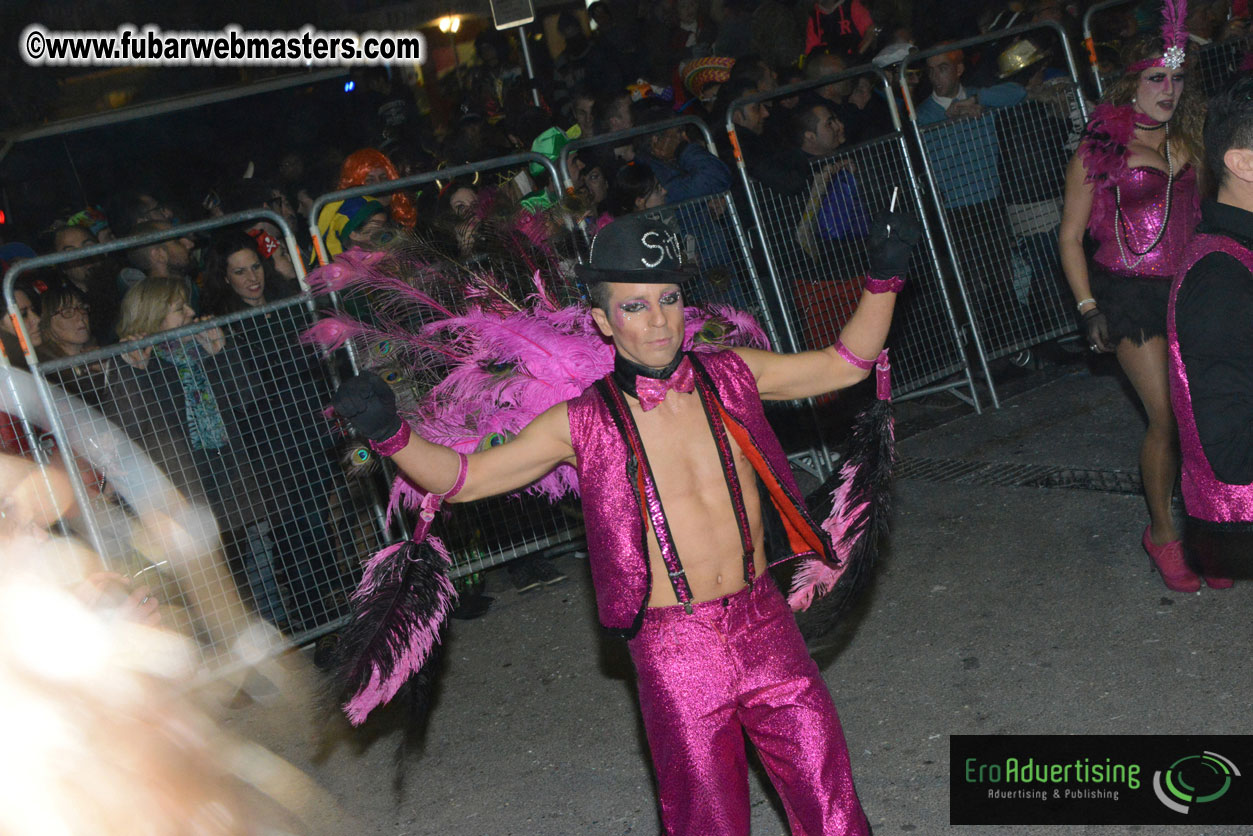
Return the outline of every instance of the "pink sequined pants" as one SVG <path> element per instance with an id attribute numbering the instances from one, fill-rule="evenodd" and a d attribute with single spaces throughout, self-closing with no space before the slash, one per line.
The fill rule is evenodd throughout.
<path id="1" fill-rule="evenodd" d="M 847 749 L 833 702 L 785 601 L 771 578 L 765 577 L 751 587 L 717 600 L 696 604 L 691 616 L 680 606 L 647 609 L 639 633 L 628 643 L 638 676 L 640 705 L 658 782 L 663 827 L 670 836 L 747 836 L 750 824 L 747 766 L 743 735 L 746 731 L 783 801 L 794 836 L 864 836 L 870 832 L 854 788 Z"/>

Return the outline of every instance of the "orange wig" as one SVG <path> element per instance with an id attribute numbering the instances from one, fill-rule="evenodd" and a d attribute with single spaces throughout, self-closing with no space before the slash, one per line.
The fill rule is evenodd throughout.
<path id="1" fill-rule="evenodd" d="M 366 177 L 372 170 L 381 169 L 386 172 L 387 179 L 392 180 L 398 179 L 399 175 L 395 166 L 385 154 L 373 148 L 365 148 L 354 152 L 345 159 L 341 167 L 338 189 L 344 189 L 365 184 Z M 417 213 L 413 203 L 403 191 L 392 192 L 390 203 L 390 216 L 394 222 L 408 229 L 415 227 Z"/>

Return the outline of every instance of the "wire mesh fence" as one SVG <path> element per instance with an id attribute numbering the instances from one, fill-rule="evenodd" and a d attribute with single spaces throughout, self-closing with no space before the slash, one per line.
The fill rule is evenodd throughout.
<path id="1" fill-rule="evenodd" d="M 810 159 L 802 192 L 789 194 L 758 181 L 751 182 L 751 193 L 761 213 L 760 231 L 771 250 L 781 289 L 787 293 L 802 347 L 812 349 L 832 345 L 860 300 L 868 267 L 865 238 L 871 216 L 888 209 L 894 192 L 899 188 L 897 210 L 920 218 L 922 214 L 910 182 L 900 138 L 894 134 L 828 156 Z M 912 259 L 909 285 L 901 298 L 888 345 L 891 350 L 894 392 L 902 395 L 962 371 L 966 364 L 952 324 L 948 302 L 928 246 L 923 244 Z"/>
<path id="2" fill-rule="evenodd" d="M 324 412 L 332 391 L 334 370 L 299 340 L 316 315 L 306 292 L 226 316 L 170 327 L 172 310 L 183 311 L 192 289 L 178 280 L 147 280 L 160 298 L 136 295 L 135 310 L 147 305 L 155 326 L 141 338 L 81 353 L 35 353 L 36 337 L 19 325 L 30 376 L 9 375 L 5 386 L 17 408 L 17 451 L 39 460 L 55 452 L 72 491 L 74 508 L 52 524 L 84 540 L 109 567 L 155 590 L 165 619 L 196 640 L 209 667 L 230 661 L 244 635 L 253 651 L 259 639 L 271 650 L 319 636 L 347 617 L 347 594 L 356 581 L 359 558 L 384 542 L 376 495 L 367 486 L 351 481 L 340 459 L 338 433 Z M 4 281 L 9 313 L 17 312 L 13 290 L 20 273 L 92 256 L 156 245 L 166 240 L 266 220 L 279 227 L 292 250 L 295 238 L 282 218 L 268 211 L 253 211 L 155 232 L 75 252 L 40 257 L 11 268 Z M 45 312 L 45 319 L 85 324 L 91 312 L 70 295 L 63 306 Z M 258 616 L 282 631 L 253 631 Z"/>
<path id="3" fill-rule="evenodd" d="M 137 548 L 128 533 L 131 511 L 124 500 L 115 503 L 105 481 L 94 484 L 93 513 L 102 531 L 105 557 L 127 574 L 159 579 L 169 600 L 190 602 L 188 586 L 195 591 L 196 607 L 201 610 L 238 595 L 244 606 L 298 642 L 324 632 L 348 615 L 347 594 L 355 583 L 358 557 L 382 545 L 372 495 L 348 478 L 332 423 L 323 415 L 333 387 L 324 367 L 298 337 L 313 321 L 307 298 L 298 297 L 258 309 L 43 365 L 37 371 L 51 386 L 76 398 L 61 408 L 61 420 L 72 425 L 91 420 L 87 410 L 97 410 L 123 431 L 167 479 L 174 490 L 156 502 L 156 511 L 172 516 L 184 501 L 207 508 L 217 529 L 232 590 L 215 589 L 216 574 L 167 575 L 154 557 L 175 546 L 160 537 Z M 203 654 L 212 659 L 224 651 L 219 636 L 199 629 Z"/>
<path id="4" fill-rule="evenodd" d="M 1253 51 L 1253 37 L 1246 35 L 1206 44 L 1195 50 L 1196 54 L 1194 58 L 1195 74 L 1201 94 L 1208 99 L 1222 90 L 1238 76 L 1249 69 L 1253 60 L 1250 56 Z"/>
<path id="5" fill-rule="evenodd" d="M 873 215 L 889 209 L 896 195 L 896 209 L 919 219 L 926 234 L 911 263 L 909 285 L 900 298 L 888 344 L 892 355 L 894 393 L 901 396 L 955 376 L 950 388 L 966 388 L 973 400 L 973 387 L 947 291 L 937 271 L 934 250 L 904 137 L 894 126 L 898 123 L 885 76 L 868 66 L 734 101 L 729 109 L 727 127 L 740 154 L 740 165 L 755 226 L 778 299 L 778 314 L 799 349 L 823 348 L 833 344 L 861 297 L 868 268 L 866 238 Z M 814 90 L 859 80 L 871 81 L 867 108 L 881 108 L 887 115 L 884 135 L 824 154 L 805 152 L 796 127 L 805 123 L 800 111 L 817 109 L 815 119 L 840 108 L 812 95 Z M 738 111 L 754 101 L 771 105 L 771 113 L 761 131 L 750 137 L 733 122 Z M 780 138 L 798 147 L 783 149 L 766 137 Z M 808 92 L 811 97 L 786 107 L 782 104 Z"/>
<path id="6" fill-rule="evenodd" d="M 1069 140 L 1083 128 L 1053 101 L 1027 99 L 1017 105 L 985 111 L 982 115 L 920 128 L 920 141 L 935 179 L 941 214 L 958 273 L 970 298 L 975 324 L 979 329 L 988 361 L 1074 331 L 1074 321 L 1066 301 L 1068 294 L 1057 251 L 1065 170 L 1070 155 Z"/>
<path id="7" fill-rule="evenodd" d="M 1070 70 L 1069 78 L 1045 86 L 1038 71 L 1029 64 L 1003 84 L 971 92 L 965 103 L 954 103 L 946 109 L 934 98 L 909 104 L 913 126 L 953 274 L 962 296 L 985 375 L 988 362 L 1076 331 L 1057 248 L 1066 167 L 1084 126 L 1086 111 L 1065 37 L 1059 26 L 1022 26 L 1009 36 L 1032 36 L 1065 57 Z M 995 39 L 983 37 L 912 55 L 904 64 L 950 54 L 955 50 L 989 44 Z"/>

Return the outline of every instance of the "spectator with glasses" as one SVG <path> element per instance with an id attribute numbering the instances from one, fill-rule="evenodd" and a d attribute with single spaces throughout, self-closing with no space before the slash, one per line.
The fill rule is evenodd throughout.
<path id="1" fill-rule="evenodd" d="M 40 300 L 41 304 L 40 329 L 42 337 L 39 353 L 41 361 L 70 357 L 90 351 L 97 347 L 89 327 L 91 307 L 85 294 L 71 283 L 52 289 L 43 294 Z"/>
<path id="2" fill-rule="evenodd" d="M 117 268 L 109 257 L 97 255 L 58 265 L 56 269 L 63 281 L 71 283 L 84 293 L 89 300 L 91 315 L 89 326 L 92 334 L 98 344 L 107 345 L 117 341 L 113 331 L 120 299 L 115 280 Z M 95 246 L 100 242 L 87 226 L 68 225 L 58 222 L 47 245 L 53 253 L 69 253 Z"/>
<path id="3" fill-rule="evenodd" d="M 41 341 L 36 350 L 40 364 L 74 357 L 98 348 L 90 330 L 90 306 L 86 296 L 73 285 L 68 283 L 44 292 L 40 298 L 40 328 Z M 102 389 L 107 362 L 86 364 L 74 363 L 47 375 L 49 380 L 94 406 L 100 405 Z"/>
<path id="4" fill-rule="evenodd" d="M 120 238 L 136 234 L 136 225 L 146 222 L 153 221 L 175 222 L 175 215 L 172 209 L 147 189 L 131 189 L 119 193 L 106 202 L 105 211 L 114 237 Z"/>

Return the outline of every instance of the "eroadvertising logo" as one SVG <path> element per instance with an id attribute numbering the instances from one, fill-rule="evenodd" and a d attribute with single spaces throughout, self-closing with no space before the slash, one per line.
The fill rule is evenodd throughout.
<path id="1" fill-rule="evenodd" d="M 1153 778 L 1153 787 L 1158 800 L 1168 808 L 1182 814 L 1188 814 L 1194 805 L 1208 804 L 1223 798 L 1232 787 L 1233 778 L 1241 777 L 1240 771 L 1232 760 L 1214 752 L 1206 751 L 1199 755 L 1187 755 L 1178 759 L 1165 770 L 1155 771 Z"/>
<path id="2" fill-rule="evenodd" d="M 1239 791 L 1242 771 L 1253 758 L 1253 736 L 961 735 L 950 737 L 950 824 L 1253 824 L 1253 793 Z"/>

